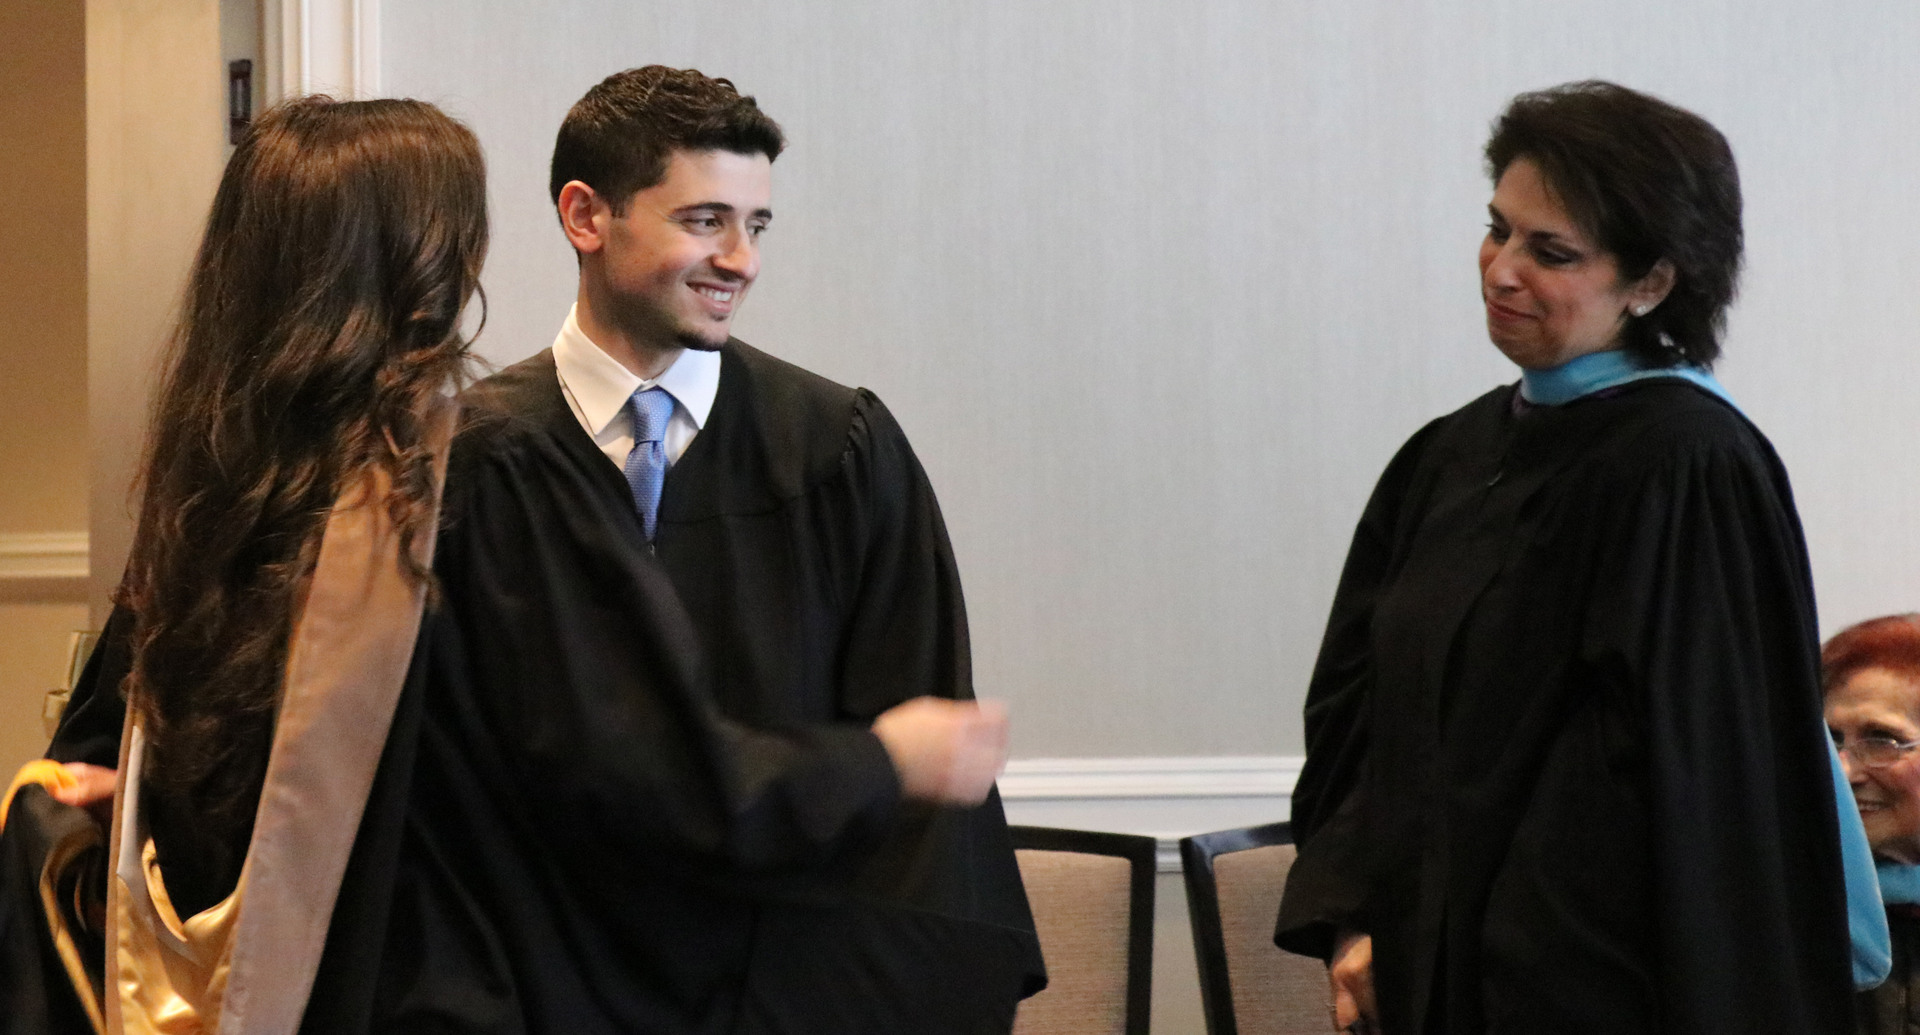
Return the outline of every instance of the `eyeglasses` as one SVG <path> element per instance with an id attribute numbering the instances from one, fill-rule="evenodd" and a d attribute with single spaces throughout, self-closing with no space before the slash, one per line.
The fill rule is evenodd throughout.
<path id="1" fill-rule="evenodd" d="M 1849 755 L 1858 764 L 1867 768 L 1882 768 L 1900 761 L 1907 753 L 1920 745 L 1920 740 L 1902 741 L 1886 736 L 1867 736 L 1845 741 L 1840 734 L 1835 733 L 1832 738 L 1836 749 Z"/>

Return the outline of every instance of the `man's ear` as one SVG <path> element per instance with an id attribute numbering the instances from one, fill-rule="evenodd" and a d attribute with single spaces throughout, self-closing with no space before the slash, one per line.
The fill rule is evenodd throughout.
<path id="1" fill-rule="evenodd" d="M 563 185 L 556 204 L 557 212 L 563 231 L 576 251 L 582 255 L 596 253 L 604 247 L 606 233 L 611 217 L 611 209 L 591 187 L 580 181 L 575 180 Z"/>

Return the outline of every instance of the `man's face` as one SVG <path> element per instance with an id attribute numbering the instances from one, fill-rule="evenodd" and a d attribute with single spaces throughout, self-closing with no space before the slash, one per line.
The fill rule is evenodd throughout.
<path id="1" fill-rule="evenodd" d="M 759 237 L 771 220 L 770 199 L 771 160 L 765 155 L 714 151 L 673 151 L 662 182 L 634 193 L 620 217 L 606 210 L 601 250 L 597 262 L 611 311 L 604 314 L 634 341 L 707 350 L 717 349 L 729 338 L 731 321 L 759 270 Z"/>

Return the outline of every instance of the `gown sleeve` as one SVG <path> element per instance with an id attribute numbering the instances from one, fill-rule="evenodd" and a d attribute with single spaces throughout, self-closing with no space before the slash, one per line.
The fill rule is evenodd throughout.
<path id="1" fill-rule="evenodd" d="M 1849 1014 L 1849 955 L 1838 820 L 1818 684 L 1818 644 L 1810 570 L 1784 470 L 1757 433 L 1728 417 L 1631 450 L 1632 475 L 1615 482 L 1620 491 L 1596 504 L 1605 534 L 1594 571 L 1601 573 L 1587 623 L 1590 661 L 1619 673 L 1644 710 L 1654 889 L 1654 950 L 1661 1014 L 1670 1030 L 1695 1032 L 1830 1031 Z"/>
<path id="2" fill-rule="evenodd" d="M 845 633 L 846 648 L 841 667 L 841 702 L 853 714 L 868 718 L 914 695 L 925 694 L 960 700 L 973 699 L 969 636 L 957 565 L 932 486 L 893 416 L 876 396 L 861 391 L 846 462 L 852 467 L 853 493 L 865 501 L 861 577 Z"/>
<path id="3" fill-rule="evenodd" d="M 638 523 L 629 507 L 609 507 L 589 479 L 568 458 L 535 439 L 457 452 L 448 490 L 451 515 L 436 562 L 448 623 L 434 662 L 450 705 L 475 713 L 464 734 L 481 750 L 496 751 L 502 777 L 531 790 L 524 819 L 542 839 L 592 858 L 613 849 L 635 860 L 664 859 L 703 879 L 714 866 L 749 872 L 811 866 L 870 840 L 895 809 L 900 788 L 885 749 L 863 723 L 821 724 L 774 730 L 745 727 L 721 717 L 708 689 L 696 632 L 659 564 L 638 544 Z"/>
<path id="4" fill-rule="evenodd" d="M 1370 854 L 1364 843 L 1364 777 L 1370 741 L 1374 605 L 1391 575 L 1399 526 L 1408 507 L 1418 468 L 1437 425 L 1436 421 L 1408 440 L 1383 473 L 1362 514 L 1349 549 L 1307 693 L 1304 716 L 1307 757 L 1291 798 L 1291 830 L 1299 854 L 1288 875 L 1274 942 L 1285 950 L 1326 960 L 1340 928 L 1367 930 L 1365 912 L 1371 891 Z"/>
<path id="5" fill-rule="evenodd" d="M 862 719 L 915 694 L 974 700 L 968 623 L 957 562 L 932 484 L 893 415 L 876 395 L 862 388 L 858 393 L 848 456 L 854 491 L 866 499 L 868 519 L 859 587 L 847 626 L 841 669 L 842 704 Z M 968 808 L 904 808 L 859 878 L 861 896 L 968 920 L 973 929 L 993 932 L 972 969 L 977 1002 L 998 1002 L 999 990 L 987 976 L 987 959 L 1026 996 L 1045 986 L 1045 970 L 1002 803 L 996 787 L 980 805 Z M 937 979 L 938 957 L 931 959 L 924 980 L 901 987 L 967 987 L 967 982 Z"/>
<path id="6" fill-rule="evenodd" d="M 130 666 L 129 641 L 133 627 L 132 613 L 116 605 L 102 631 L 74 689 L 47 752 L 47 758 L 62 762 L 82 762 L 112 768 L 118 764 L 119 748 L 126 706 L 121 688 Z"/>

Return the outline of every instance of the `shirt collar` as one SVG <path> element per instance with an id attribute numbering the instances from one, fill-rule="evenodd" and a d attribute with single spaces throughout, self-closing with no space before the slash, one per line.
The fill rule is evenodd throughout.
<path id="1" fill-rule="evenodd" d="M 717 395 L 721 369 L 721 353 L 715 350 L 700 350 L 686 348 L 672 366 L 655 380 L 654 384 L 670 393 L 693 421 L 696 431 L 703 429 Z"/>
<path id="2" fill-rule="evenodd" d="M 553 354 L 560 379 L 572 395 L 592 433 L 597 435 L 623 414 L 630 395 L 644 387 L 658 387 L 670 393 L 692 420 L 697 431 L 705 426 L 717 393 L 721 363 L 720 352 L 686 349 L 669 369 L 651 382 L 639 378 L 596 345 L 578 325 L 577 306 L 571 309 L 554 343 Z"/>

